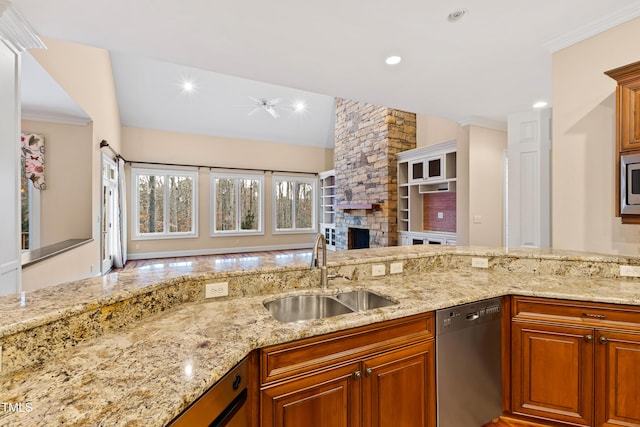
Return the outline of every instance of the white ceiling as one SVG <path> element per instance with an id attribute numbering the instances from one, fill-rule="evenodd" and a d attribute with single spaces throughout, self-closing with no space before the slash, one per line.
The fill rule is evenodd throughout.
<path id="1" fill-rule="evenodd" d="M 50 3 L 39 0 L 14 0 L 14 6 L 40 35 L 110 49 L 122 118 L 124 125 L 164 128 L 192 132 L 327 145 L 327 129 L 283 137 L 316 115 L 322 115 L 320 122 L 327 124 L 326 107 L 312 107 L 305 117 L 274 119 L 265 114 L 255 114 L 246 122 L 236 104 L 249 104 L 247 96 L 289 98 L 310 92 L 370 102 L 414 112 L 496 127 L 504 126 L 508 113 L 528 110 L 539 98 L 551 101 L 551 52 L 564 47 L 640 15 L 640 0 L 535 0 L 436 1 L 326 0 L 317 3 L 294 0 L 257 1 L 167 0 L 58 0 Z M 177 93 L 176 80 L 192 73 L 201 91 L 186 97 Z M 447 15 L 458 7 L 467 9 L 467 14 L 458 22 L 448 22 Z M 263 128 L 250 129 L 260 120 L 283 133 L 266 136 Z M 389 68 L 383 59 L 392 53 L 403 56 L 403 63 Z M 235 76 L 271 84 L 263 85 L 230 77 Z M 227 119 L 226 113 L 234 111 L 235 119 Z M 274 85 L 297 89 L 292 92 Z"/>

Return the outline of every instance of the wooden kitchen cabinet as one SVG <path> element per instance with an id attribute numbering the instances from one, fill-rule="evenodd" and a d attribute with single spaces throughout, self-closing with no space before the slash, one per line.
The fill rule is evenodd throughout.
<path id="1" fill-rule="evenodd" d="M 517 414 L 564 421 L 579 425 L 591 426 L 593 414 L 593 370 L 594 366 L 593 347 L 593 331 L 580 328 L 534 324 L 524 322 L 514 322 L 512 329 L 512 411 Z"/>
<path id="2" fill-rule="evenodd" d="M 434 344 L 432 340 L 408 348 L 390 352 L 368 359 L 363 362 L 364 373 L 362 406 L 363 426 L 380 427 L 415 426 L 435 426 L 432 419 L 435 412 L 435 399 L 430 390 L 435 390 L 434 360 Z"/>
<path id="3" fill-rule="evenodd" d="M 359 407 L 361 391 L 361 381 L 356 374 L 360 369 L 359 363 L 353 363 L 309 376 L 305 376 L 264 390 L 262 394 L 262 426 L 284 427 L 293 426 L 316 427 L 328 426 L 343 427 L 353 427 L 360 426 Z"/>
<path id="4" fill-rule="evenodd" d="M 615 217 L 622 217 L 622 223 L 640 224 L 640 215 L 633 215 L 621 214 L 621 182 L 621 156 L 627 154 L 640 154 L 640 61 L 605 72 L 605 74 L 617 81 L 616 94 L 616 134 L 615 175 Z"/>
<path id="5" fill-rule="evenodd" d="M 624 426 L 640 426 L 640 334 L 598 330 L 596 336 L 597 340 L 596 349 L 596 359 L 598 363 L 596 370 L 596 425 L 605 427 Z"/>
<path id="6" fill-rule="evenodd" d="M 433 329 L 433 315 L 428 313 L 324 335 L 262 349 L 261 364 L 261 427 L 313 427 L 318 426 L 375 427 L 435 427 L 435 367 Z"/>
<path id="7" fill-rule="evenodd" d="M 640 307 L 522 297 L 512 297 L 512 320 L 510 325 L 511 347 L 510 359 L 504 361 L 503 374 L 510 378 L 510 394 L 509 405 L 505 412 L 520 419 L 531 419 L 542 423 L 546 421 L 556 425 L 611 427 L 640 427 Z"/>
<path id="8" fill-rule="evenodd" d="M 617 137 L 618 153 L 634 150 L 640 150 L 640 61 L 605 72 L 605 74 L 617 81 L 616 97 Z"/>

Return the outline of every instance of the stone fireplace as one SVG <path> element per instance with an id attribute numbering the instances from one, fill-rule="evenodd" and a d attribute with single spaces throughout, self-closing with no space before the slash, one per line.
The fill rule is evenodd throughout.
<path id="1" fill-rule="evenodd" d="M 397 168 L 396 153 L 416 147 L 416 114 L 365 103 L 337 98 L 336 103 L 336 113 L 334 161 L 336 177 L 336 249 L 341 250 L 350 249 L 350 236 L 349 229 L 363 229 L 369 232 L 369 247 L 381 247 L 397 245 L 398 238 L 397 229 Z"/>

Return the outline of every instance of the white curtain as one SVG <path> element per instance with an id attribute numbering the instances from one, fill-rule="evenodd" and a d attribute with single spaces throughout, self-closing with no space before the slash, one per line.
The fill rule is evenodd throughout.
<path id="1" fill-rule="evenodd" d="M 118 182 L 116 195 L 115 199 L 117 204 L 115 211 L 116 217 L 114 223 L 115 228 L 114 232 L 116 240 L 114 251 L 115 253 L 113 263 L 115 268 L 120 268 L 125 266 L 127 259 L 127 229 L 126 206 L 126 197 L 125 174 L 124 168 L 125 162 L 122 158 L 118 157 L 117 159 L 118 165 Z"/>

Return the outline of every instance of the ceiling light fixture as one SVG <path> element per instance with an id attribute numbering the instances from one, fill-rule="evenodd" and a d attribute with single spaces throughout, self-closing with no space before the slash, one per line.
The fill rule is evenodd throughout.
<path id="1" fill-rule="evenodd" d="M 451 12 L 448 16 L 448 20 L 451 22 L 455 22 L 461 19 L 467 12 L 467 10 L 463 8 L 459 9 L 457 9 Z"/>
<path id="2" fill-rule="evenodd" d="M 399 64 L 402 60 L 401 56 L 393 55 L 391 56 L 390 56 L 385 59 L 385 63 L 388 65 L 395 65 Z"/>
<path id="3" fill-rule="evenodd" d="M 195 85 L 190 81 L 185 81 L 183 84 L 183 90 L 188 93 L 194 91 L 195 87 Z"/>
<path id="4" fill-rule="evenodd" d="M 294 111 L 299 113 L 304 111 L 306 108 L 306 107 L 305 103 L 301 101 L 297 101 L 294 105 Z"/>
<path id="5" fill-rule="evenodd" d="M 538 109 L 546 107 L 549 104 L 545 101 L 541 100 L 542 101 L 538 101 L 533 104 L 533 108 Z"/>

